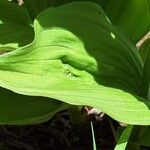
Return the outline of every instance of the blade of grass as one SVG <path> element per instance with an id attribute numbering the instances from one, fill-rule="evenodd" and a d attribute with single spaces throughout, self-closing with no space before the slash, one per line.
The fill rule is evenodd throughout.
<path id="1" fill-rule="evenodd" d="M 91 122 L 91 128 L 92 134 L 93 146 L 93 150 L 97 150 L 96 145 L 95 137 L 93 125 L 92 120 Z"/>
<path id="2" fill-rule="evenodd" d="M 125 150 L 129 140 L 133 127 L 134 126 L 128 126 L 123 132 L 120 137 L 114 150 Z"/>

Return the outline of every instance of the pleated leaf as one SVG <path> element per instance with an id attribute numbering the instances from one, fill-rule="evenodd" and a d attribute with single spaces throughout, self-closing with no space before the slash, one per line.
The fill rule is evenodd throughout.
<path id="1" fill-rule="evenodd" d="M 141 124 L 145 125 L 150 124 L 150 113 L 149 109 L 150 103 L 135 95 L 139 94 L 140 90 L 142 67 L 142 60 L 137 51 L 127 38 L 117 32 L 112 24 L 108 21 L 106 16 L 102 9 L 97 4 L 77 2 L 55 8 L 51 8 L 46 10 L 37 17 L 34 23 L 35 35 L 35 40 L 29 45 L 7 54 L 0 56 L 0 86 L 22 94 L 36 96 L 42 96 L 56 99 L 74 105 L 88 105 L 99 109 L 106 113 L 115 119 L 130 124 Z"/>

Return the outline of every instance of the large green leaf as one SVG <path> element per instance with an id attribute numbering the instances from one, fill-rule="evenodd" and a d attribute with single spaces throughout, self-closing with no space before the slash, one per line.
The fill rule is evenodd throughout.
<path id="1" fill-rule="evenodd" d="M 34 24 L 35 32 L 35 39 L 33 43 L 25 47 L 4 55 L 0 56 L 0 86 L 22 94 L 38 96 L 43 96 L 57 99 L 70 104 L 79 105 L 88 105 L 100 109 L 112 117 L 122 122 L 133 124 L 150 124 L 150 113 L 149 109 L 150 103 L 128 93 L 139 94 L 139 89 L 141 82 L 142 62 L 138 52 L 128 40 L 116 31 L 114 27 L 107 19 L 102 9 L 98 6 L 92 3 L 87 3 L 77 2 L 54 8 L 47 9 L 37 17 Z"/>
<path id="2" fill-rule="evenodd" d="M 23 46 L 32 42 L 34 37 L 34 33 L 33 29 L 30 25 L 32 22 L 28 13 L 25 9 L 12 2 L 8 2 L 7 0 L 0 0 L 0 50 L 3 50 L 10 51 L 19 47 Z"/>
<path id="3" fill-rule="evenodd" d="M 100 2 L 106 13 L 111 21 L 122 29 L 130 38 L 134 43 L 138 42 L 150 29 L 150 1 L 148 0 L 118 0 L 120 1 L 112 0 L 101 0 Z"/>
<path id="4" fill-rule="evenodd" d="M 7 69 L 7 65 L 11 64 L 6 62 L 15 62 L 17 58 L 21 60 L 20 65 L 25 65 L 26 63 L 24 61 L 27 57 L 21 54 L 28 54 L 28 60 L 37 59 L 57 59 L 54 62 L 49 60 L 50 64 L 56 68 L 54 65 L 55 63 L 59 65 L 62 60 L 62 63 L 69 64 L 79 70 L 84 70 L 88 73 L 92 74 L 98 82 L 108 86 L 115 86 L 127 90 L 129 90 L 137 94 L 139 90 L 142 66 L 142 62 L 139 55 L 134 47 L 130 42 L 116 32 L 113 26 L 107 20 L 104 15 L 103 11 L 96 5 L 92 4 L 93 8 L 87 7 L 86 3 L 81 3 L 81 5 L 75 5 L 75 11 L 71 9 L 72 4 L 61 7 L 52 9 L 50 9 L 36 19 L 39 21 L 35 21 L 36 38 L 34 42 L 30 45 L 20 50 L 5 56 L 1 58 L 1 67 Z M 42 66 L 48 63 L 44 61 L 37 69 L 37 75 L 42 68 L 46 71 L 50 71 Z M 84 13 L 82 16 L 77 16 L 80 12 L 84 12 L 81 10 L 82 5 L 85 7 L 85 11 L 91 14 L 90 16 Z M 18 65 L 12 68 L 13 69 L 19 68 L 24 70 L 26 69 L 22 66 L 19 67 Z M 36 68 L 32 64 L 33 70 L 26 70 L 35 73 Z M 69 55 L 69 57 L 74 60 L 68 60 L 65 55 Z M 62 11 L 63 7 L 67 7 L 67 11 Z M 92 17 L 96 17 L 97 21 Z M 61 60 L 58 62 L 57 62 L 59 58 Z M 72 19 L 76 17 L 78 19 Z M 118 62 L 122 62 L 119 65 Z M 118 77 L 115 80 L 114 77 Z M 62 51 L 64 53 L 59 53 Z M 12 66 L 16 64 L 13 63 Z M 52 49 L 56 49 L 55 51 Z M 78 14 L 77 12 L 79 10 Z"/>
<path id="5" fill-rule="evenodd" d="M 13 124 L 17 125 L 17 124 L 21 125 L 26 124 L 34 124 L 46 121 L 50 119 L 53 115 L 59 111 L 63 110 L 68 108 L 68 105 L 64 103 L 50 99 L 52 100 L 47 99 L 49 98 L 37 97 L 25 96 L 17 94 L 8 90 L 7 90 L 0 88 L 0 124 Z"/>
<path id="6" fill-rule="evenodd" d="M 123 32 L 125 32 L 130 38 L 134 43 L 138 42 L 144 35 L 146 33 L 150 30 L 150 4 L 149 0 L 122 0 L 118 1 L 114 0 L 84 0 L 82 1 L 87 1 L 94 2 L 100 5 L 105 11 L 109 18 L 113 23 L 121 28 Z M 77 0 L 50 0 L 52 1 L 46 0 L 25 0 L 25 5 L 29 11 L 33 19 L 40 13 L 45 9 L 49 7 L 57 6 L 71 2 L 75 1 Z"/>

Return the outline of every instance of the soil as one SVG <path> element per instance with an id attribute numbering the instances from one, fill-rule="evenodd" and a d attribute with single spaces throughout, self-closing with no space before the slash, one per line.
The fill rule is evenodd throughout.
<path id="1" fill-rule="evenodd" d="M 0 150 L 91 150 L 93 149 L 92 144 L 92 135 L 91 131 L 90 120 L 88 120 L 84 123 L 80 124 L 75 124 L 71 123 L 68 113 L 67 115 L 61 112 L 50 120 L 48 122 L 41 124 L 29 126 L 1 126 L 0 129 Z M 113 150 L 115 145 L 115 139 L 112 132 L 108 116 L 105 115 L 103 119 L 104 120 L 99 121 L 93 120 L 94 129 L 96 142 L 97 146 L 97 149 L 106 150 Z M 117 123 L 113 121 L 114 126 L 118 126 L 118 124 Z"/>

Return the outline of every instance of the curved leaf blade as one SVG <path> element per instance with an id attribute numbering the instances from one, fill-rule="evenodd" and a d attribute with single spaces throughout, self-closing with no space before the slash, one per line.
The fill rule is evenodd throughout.
<path id="1" fill-rule="evenodd" d="M 50 76 L 49 77 L 45 76 L 40 77 L 36 75 L 35 76 L 31 75 L 15 73 L 11 73 L 11 77 L 9 72 L 5 73 L 2 71 L 0 72 L 1 76 L 1 86 L 6 87 L 18 93 L 28 95 L 41 96 L 48 97 L 60 100 L 67 103 L 74 105 L 88 105 L 95 108 L 99 109 L 104 112 L 111 116 L 113 118 L 121 122 L 128 123 L 126 124 L 130 124 L 149 125 L 150 123 L 150 119 L 149 121 L 150 113 L 149 108 L 150 104 L 149 102 L 145 102 L 141 99 L 123 91 L 94 84 L 89 84 L 85 83 L 82 81 L 78 81 L 76 80 L 71 82 L 69 79 L 66 79 L 62 80 L 62 78 L 54 77 L 54 75 Z M 17 84 L 16 81 L 10 81 L 12 78 L 17 79 Z M 15 82 L 15 87 L 14 85 Z"/>
<path id="2" fill-rule="evenodd" d="M 30 45 L 15 52 L 5 56 L 1 58 L 1 69 L 7 70 L 7 65 L 9 66 L 12 61 L 12 71 L 13 67 L 17 61 L 23 60 L 13 69 L 23 69 L 24 73 L 24 67 L 27 67 L 28 61 L 37 60 L 43 60 L 43 64 L 40 64 L 40 68 L 37 68 L 36 73 L 31 68 L 28 72 L 37 74 L 42 73 L 43 65 L 53 66 L 51 68 L 55 68 L 54 64 L 59 66 L 61 69 L 61 60 L 63 64 L 68 64 L 69 69 L 68 70 L 72 67 L 78 70 L 84 70 L 88 73 L 92 74 L 97 82 L 107 86 L 113 86 L 127 90 L 137 94 L 141 83 L 142 61 L 138 53 L 132 44 L 117 32 L 111 23 L 107 19 L 102 9 L 96 5 L 92 3 L 72 3 L 62 7 L 54 8 L 49 9 L 40 15 L 35 22 L 35 34 L 36 38 L 34 42 Z M 31 62 L 31 67 L 36 68 L 32 66 L 37 62 L 36 61 Z M 84 13 L 83 12 L 82 7 L 84 8 L 87 13 Z M 78 13 L 82 13 L 82 16 L 78 17 Z M 28 60 L 27 58 L 25 55 L 28 55 Z M 62 10 L 66 8 L 66 11 Z M 86 14 L 91 14 L 90 16 Z M 50 50 L 45 50 L 48 48 Z M 47 72 L 50 70 L 46 70 Z M 95 21 L 94 16 L 96 19 Z"/>
<path id="3" fill-rule="evenodd" d="M 140 98 L 132 95 L 127 92 L 138 94 L 139 92 L 139 87 L 141 83 L 141 78 L 142 62 L 138 53 L 132 44 L 116 31 L 112 24 L 107 19 L 102 9 L 98 6 L 92 3 L 82 3 L 78 2 L 65 5 L 60 7 L 48 9 L 39 15 L 36 20 L 34 25 L 35 29 L 35 39 L 33 43 L 25 47 L 4 55 L 0 57 L 0 86 L 22 94 L 48 97 L 60 100 L 67 103 L 75 105 L 88 105 L 99 109 L 121 122 L 132 124 L 150 124 L 150 113 L 149 108 L 150 104 L 149 102 L 145 102 Z M 114 88 L 120 88 L 121 90 Z"/>
<path id="4" fill-rule="evenodd" d="M 125 128 L 119 139 L 119 141 L 118 141 L 116 146 L 114 150 L 126 150 L 127 145 L 129 141 L 130 136 L 133 128 L 133 126 L 128 126 L 127 128 L 126 126 L 126 130 Z"/>

